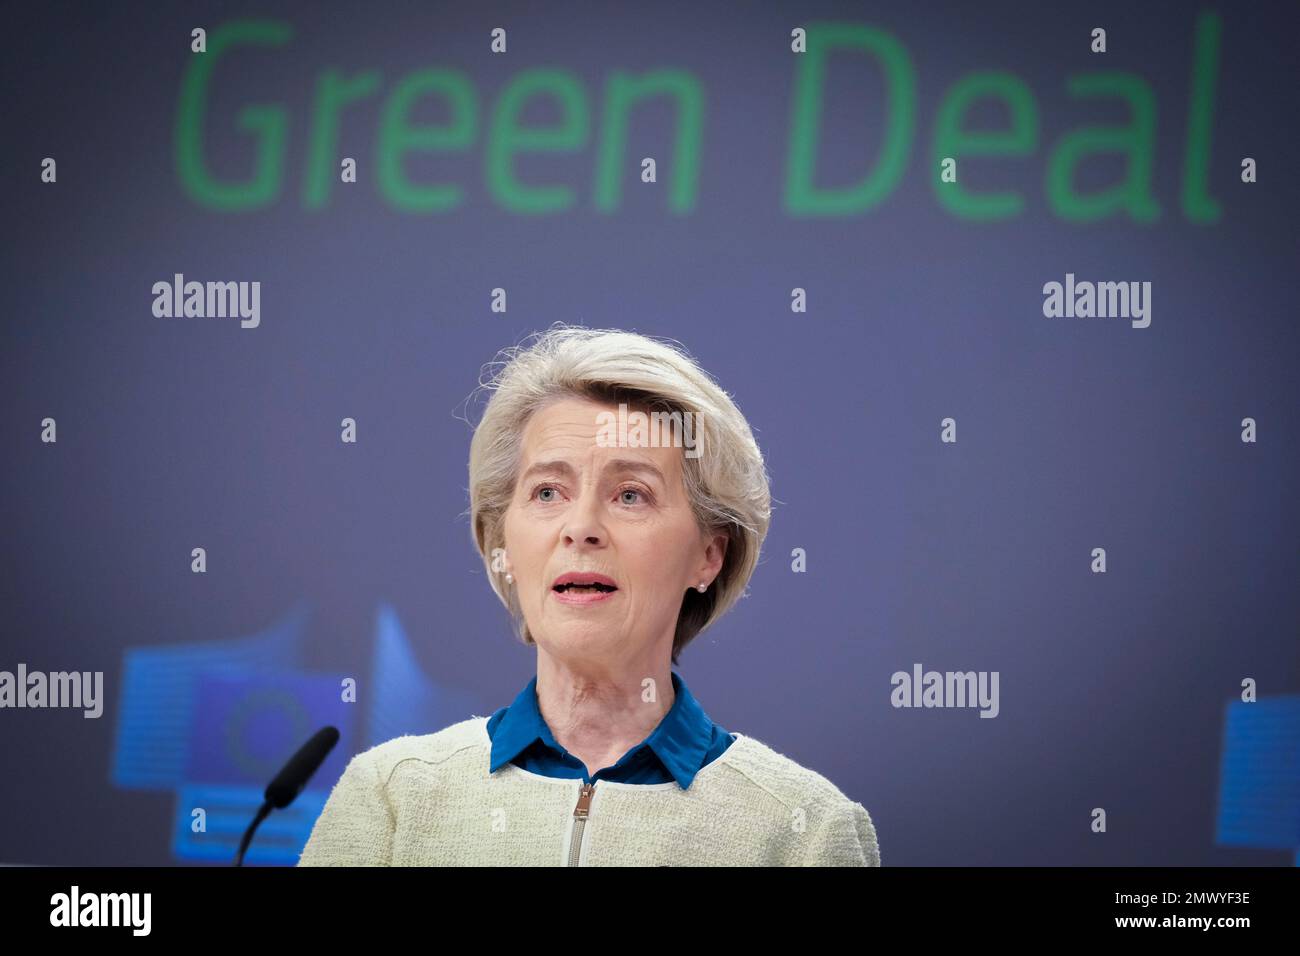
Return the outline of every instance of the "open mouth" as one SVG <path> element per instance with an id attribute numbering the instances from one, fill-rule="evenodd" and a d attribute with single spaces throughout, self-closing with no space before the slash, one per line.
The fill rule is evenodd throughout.
<path id="1" fill-rule="evenodd" d="M 565 604 L 585 604 L 592 601 L 602 601 L 620 588 L 612 578 L 597 574 L 593 571 L 568 571 L 560 575 L 550 587 Z"/>

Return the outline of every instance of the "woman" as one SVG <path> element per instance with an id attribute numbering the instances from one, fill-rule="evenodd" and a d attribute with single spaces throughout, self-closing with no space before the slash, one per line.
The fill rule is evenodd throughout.
<path id="1" fill-rule="evenodd" d="M 556 325 L 527 346 L 508 350 L 471 444 L 468 473 L 473 538 L 495 592 L 510 611 L 522 642 L 537 649 L 536 675 L 509 706 L 426 735 L 398 737 L 355 756 L 333 789 L 301 856 L 300 865 L 880 865 L 877 837 L 869 813 L 822 776 L 746 735 L 729 732 L 710 719 L 672 668 L 685 646 L 739 600 L 754 569 L 769 522 L 770 497 L 763 459 L 746 421 L 725 391 L 676 347 L 632 333 Z"/>

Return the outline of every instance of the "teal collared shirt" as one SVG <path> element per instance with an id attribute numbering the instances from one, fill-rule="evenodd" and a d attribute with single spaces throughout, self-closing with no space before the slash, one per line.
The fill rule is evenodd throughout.
<path id="1" fill-rule="evenodd" d="M 724 752 L 736 738 L 709 718 L 676 672 L 670 672 L 675 694 L 673 706 L 646 739 L 626 752 L 616 763 L 589 776 L 584 763 L 559 745 L 539 711 L 535 675 L 509 706 L 498 709 L 489 717 L 486 727 L 491 740 L 490 773 L 509 763 L 539 775 L 582 780 L 587 783 L 603 780 L 634 784 L 678 783 L 682 789 L 688 789 L 698 771 Z"/>

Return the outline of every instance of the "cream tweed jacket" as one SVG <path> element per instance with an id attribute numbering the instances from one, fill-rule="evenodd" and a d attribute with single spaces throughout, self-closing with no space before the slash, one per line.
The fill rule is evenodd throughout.
<path id="1" fill-rule="evenodd" d="M 699 771 L 687 790 L 676 783 L 640 784 L 545 777 L 509 764 L 489 774 L 490 741 L 486 717 L 472 717 L 432 734 L 397 737 L 354 756 L 333 788 L 298 861 L 303 866 L 880 866 L 880 855 L 873 821 L 864 807 L 845 796 L 832 782 L 751 737 L 739 734 L 726 751 Z"/>

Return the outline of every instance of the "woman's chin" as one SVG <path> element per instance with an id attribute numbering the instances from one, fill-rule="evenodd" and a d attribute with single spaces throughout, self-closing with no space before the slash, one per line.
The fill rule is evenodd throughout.
<path id="1" fill-rule="evenodd" d="M 576 650 L 586 654 L 594 652 L 602 645 L 612 647 L 621 646 L 623 642 L 625 621 L 621 618 L 608 615 L 595 609 L 578 609 L 562 606 L 551 611 L 541 630 L 549 639 L 544 642 L 556 650 L 567 649 Z"/>

